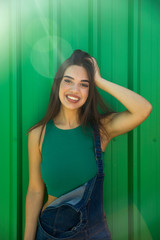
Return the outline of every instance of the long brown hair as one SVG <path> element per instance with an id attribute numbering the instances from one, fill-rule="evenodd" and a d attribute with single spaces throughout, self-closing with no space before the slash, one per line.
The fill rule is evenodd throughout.
<path id="1" fill-rule="evenodd" d="M 54 79 L 51 91 L 50 96 L 48 107 L 45 116 L 36 124 L 30 128 L 28 130 L 26 134 L 27 134 L 32 130 L 37 127 L 42 125 L 41 134 L 40 133 L 39 144 L 40 145 L 41 136 L 46 123 L 51 119 L 55 119 L 53 118 L 59 113 L 61 104 L 59 97 L 59 87 L 65 71 L 68 67 L 72 65 L 76 65 L 84 67 L 87 72 L 90 83 L 89 88 L 89 92 L 88 97 L 85 103 L 81 108 L 79 112 L 79 122 L 81 123 L 82 127 L 86 126 L 87 124 L 91 124 L 97 125 L 100 131 L 104 132 L 104 134 L 108 139 L 108 134 L 100 120 L 111 113 L 116 112 L 112 110 L 108 104 L 104 102 L 98 91 L 94 82 L 94 76 L 95 72 L 94 67 L 94 63 L 91 56 L 86 52 L 83 51 L 79 49 L 76 49 L 72 54 L 72 55 L 61 64 L 54 78 Z"/>

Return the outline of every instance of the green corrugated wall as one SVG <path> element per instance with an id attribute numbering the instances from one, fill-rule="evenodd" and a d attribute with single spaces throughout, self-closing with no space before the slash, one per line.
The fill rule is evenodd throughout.
<path id="1" fill-rule="evenodd" d="M 156 0 L 83 0 L 79 1 L 67 0 L 37 0 L 33 1 L 15 0 L 1 0 L 0 5 L 0 111 L 1 134 L 0 143 L 1 148 L 0 197 L 0 240 L 19 240 L 23 239 L 25 219 L 25 201 L 28 184 L 28 136 L 25 136 L 27 129 L 40 120 L 45 113 L 49 99 L 52 82 L 58 66 L 76 49 L 81 49 L 88 52 L 97 59 L 102 77 L 136 92 L 146 98 L 152 105 L 153 109 L 151 115 L 137 128 L 127 133 L 112 139 L 106 149 L 105 156 L 104 205 L 113 240 L 156 240 L 160 239 L 159 227 L 160 223 L 160 113 L 159 109 L 160 103 L 160 1 Z M 126 108 L 112 96 L 100 90 L 103 97 L 118 111 L 122 111 Z"/>

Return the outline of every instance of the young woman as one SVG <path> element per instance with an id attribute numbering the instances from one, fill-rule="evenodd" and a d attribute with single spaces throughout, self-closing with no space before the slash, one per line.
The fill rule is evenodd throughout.
<path id="1" fill-rule="evenodd" d="M 55 239 L 96 240 L 111 239 L 111 235 L 108 228 L 103 206 L 103 180 L 104 176 L 103 169 L 103 154 L 107 145 L 112 138 L 130 131 L 138 126 L 148 117 L 152 110 L 152 105 L 144 98 L 133 91 L 104 79 L 101 76 L 96 60 L 87 53 L 80 50 L 75 50 L 71 56 L 60 66 L 55 76 L 52 87 L 48 109 L 43 119 L 29 130 L 28 144 L 29 160 L 29 183 L 26 198 L 26 204 L 25 229 L 24 240 L 44 239 Z M 104 103 L 97 90 L 96 86 L 107 92 L 119 100 L 128 110 L 121 112 L 111 111 Z M 43 205 L 45 191 L 45 187 L 47 188 L 48 196 L 47 202 Z"/>

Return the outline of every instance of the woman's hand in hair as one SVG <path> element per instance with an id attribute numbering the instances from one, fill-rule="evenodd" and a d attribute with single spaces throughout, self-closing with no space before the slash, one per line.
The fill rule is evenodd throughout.
<path id="1" fill-rule="evenodd" d="M 97 86 L 98 81 L 102 80 L 101 79 L 100 71 L 97 63 L 95 58 L 93 56 L 92 59 L 94 63 L 94 73 L 95 71 L 94 77 L 95 83 Z"/>

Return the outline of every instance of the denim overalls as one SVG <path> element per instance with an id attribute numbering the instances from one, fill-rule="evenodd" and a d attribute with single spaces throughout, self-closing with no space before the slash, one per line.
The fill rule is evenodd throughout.
<path id="1" fill-rule="evenodd" d="M 79 187 L 61 196 L 52 202 L 44 211 L 39 214 L 36 236 L 35 240 L 56 240 L 60 239 L 73 240 L 111 240 L 111 234 L 108 227 L 104 210 L 103 205 L 103 184 L 104 178 L 102 153 L 98 128 L 94 124 L 93 128 L 94 132 L 95 152 L 97 164 L 97 172 L 96 176 L 91 179 L 87 182 Z"/>

